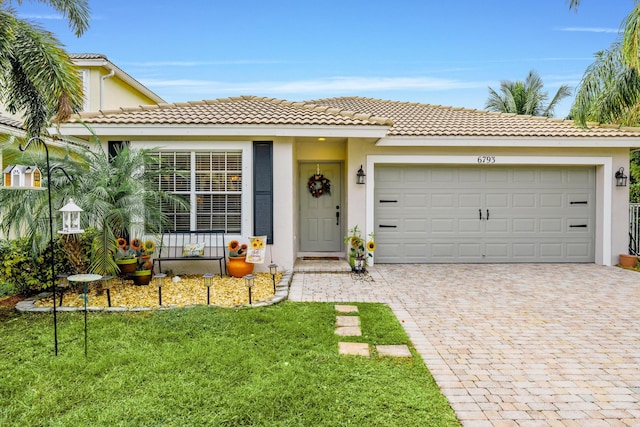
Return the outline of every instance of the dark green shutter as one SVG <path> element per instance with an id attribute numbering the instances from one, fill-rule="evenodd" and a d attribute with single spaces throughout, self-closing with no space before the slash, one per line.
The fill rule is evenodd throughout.
<path id="1" fill-rule="evenodd" d="M 254 142 L 253 147 L 253 165 L 254 209 L 253 213 L 254 223 L 254 235 L 258 236 L 263 235 L 267 235 L 267 244 L 273 244 L 273 144 L 270 142 Z"/>

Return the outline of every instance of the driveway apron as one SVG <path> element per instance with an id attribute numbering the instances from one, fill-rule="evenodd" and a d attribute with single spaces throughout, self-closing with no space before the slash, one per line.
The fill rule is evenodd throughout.
<path id="1" fill-rule="evenodd" d="M 372 281 L 354 280 L 350 274 L 328 273 L 294 273 L 288 298 L 295 301 L 348 302 L 382 302 L 391 307 L 464 426 L 640 426 L 640 273 L 592 264 L 539 264 L 457 265 L 377 265 L 370 269 Z"/>

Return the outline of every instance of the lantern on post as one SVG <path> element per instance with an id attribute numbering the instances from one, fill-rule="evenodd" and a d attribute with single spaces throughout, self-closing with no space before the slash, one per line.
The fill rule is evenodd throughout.
<path id="1" fill-rule="evenodd" d="M 77 206 L 74 202 L 71 198 L 69 202 L 59 210 L 62 214 L 62 230 L 58 231 L 59 234 L 79 234 L 84 232 L 84 230 L 80 228 L 81 221 L 80 220 L 80 213 L 84 210 Z"/>
<path id="2" fill-rule="evenodd" d="M 248 290 L 249 305 L 253 304 L 252 303 L 252 287 L 254 286 L 255 282 L 255 276 L 251 274 L 244 276 L 245 284 L 247 286 Z"/>
<path id="3" fill-rule="evenodd" d="M 276 286 L 275 277 L 277 273 L 277 264 L 276 264 L 272 262 L 268 267 L 269 267 L 269 271 L 272 278 L 274 293 L 275 295 L 276 290 Z"/>

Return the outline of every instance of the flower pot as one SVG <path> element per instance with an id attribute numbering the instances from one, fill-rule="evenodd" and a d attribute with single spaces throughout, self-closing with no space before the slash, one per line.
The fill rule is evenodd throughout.
<path id="1" fill-rule="evenodd" d="M 228 274 L 233 277 L 240 278 L 252 273 L 254 268 L 254 263 L 246 263 L 246 256 L 240 257 L 229 257 L 226 265 Z"/>
<path id="2" fill-rule="evenodd" d="M 636 266 L 638 260 L 638 256 L 636 255 L 620 254 L 619 256 L 620 264 L 622 267 L 627 268 L 632 268 Z"/>
<path id="3" fill-rule="evenodd" d="M 121 274 L 128 274 L 133 273 L 136 269 L 137 259 L 135 258 L 131 258 L 129 259 L 122 259 L 116 260 L 116 264 L 118 265 Z"/>
<path id="4" fill-rule="evenodd" d="M 135 285 L 148 285 L 150 282 L 152 277 L 151 270 L 138 270 L 133 272 L 133 274 L 132 278 Z"/>

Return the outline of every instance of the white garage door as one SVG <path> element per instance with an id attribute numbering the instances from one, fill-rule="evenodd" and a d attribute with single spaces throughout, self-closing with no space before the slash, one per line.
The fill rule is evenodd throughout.
<path id="1" fill-rule="evenodd" d="M 375 167 L 375 228 L 377 247 L 375 261 L 382 263 L 577 262 L 594 262 L 595 196 L 595 167 L 488 166 L 478 167 L 454 167 L 394 165 L 380 165 Z"/>

